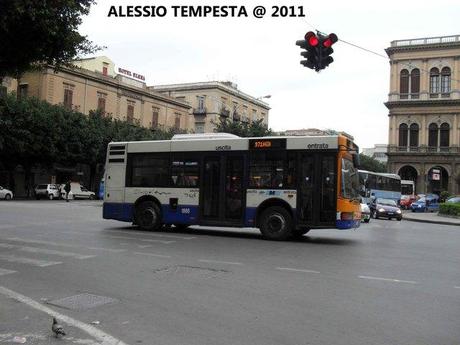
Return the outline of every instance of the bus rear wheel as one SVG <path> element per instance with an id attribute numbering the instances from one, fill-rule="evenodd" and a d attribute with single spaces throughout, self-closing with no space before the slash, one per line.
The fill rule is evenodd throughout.
<path id="1" fill-rule="evenodd" d="M 272 206 L 263 211 L 261 215 L 260 224 L 260 230 L 264 238 L 270 240 L 285 240 L 290 238 L 293 234 L 293 229 L 292 218 L 289 212 L 285 208 L 278 206 Z"/>
<path id="2" fill-rule="evenodd" d="M 140 228 L 144 230 L 148 230 L 152 231 L 157 230 L 161 227 L 161 217 L 159 209 L 156 204 L 152 201 L 143 201 L 136 207 L 135 212 L 135 222 Z"/>

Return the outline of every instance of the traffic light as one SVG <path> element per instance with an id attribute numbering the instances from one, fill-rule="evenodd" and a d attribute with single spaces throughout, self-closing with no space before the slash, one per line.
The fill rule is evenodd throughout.
<path id="1" fill-rule="evenodd" d="M 304 40 L 300 40 L 296 41 L 296 44 L 307 51 L 301 52 L 301 56 L 305 57 L 306 59 L 299 62 L 304 66 L 313 69 L 317 72 L 327 67 L 333 60 L 332 56 L 330 56 L 333 52 L 332 45 L 339 40 L 336 34 L 332 33 L 326 36 L 319 33 L 317 36 L 314 32 L 310 31 L 305 34 Z"/>
<path id="2" fill-rule="evenodd" d="M 318 58 L 319 39 L 312 31 L 305 33 L 304 40 L 300 40 L 296 41 L 296 45 L 300 46 L 301 48 L 307 51 L 301 52 L 301 56 L 307 59 L 299 62 L 304 66 L 312 69 L 316 69 Z"/>
<path id="3" fill-rule="evenodd" d="M 327 36 L 320 36 L 319 41 L 319 49 L 318 47 L 319 55 L 317 61 L 316 71 L 321 70 L 325 68 L 334 61 L 331 55 L 333 52 L 332 45 L 339 40 L 338 39 L 337 34 L 332 33 Z"/>

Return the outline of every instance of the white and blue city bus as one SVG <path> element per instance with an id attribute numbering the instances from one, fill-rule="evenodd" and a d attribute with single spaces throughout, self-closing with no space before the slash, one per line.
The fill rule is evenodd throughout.
<path id="1" fill-rule="evenodd" d="M 393 199 L 398 205 L 401 197 L 401 179 L 399 175 L 387 173 L 380 173 L 363 170 L 359 170 L 359 177 L 363 202 L 369 204 L 372 199 L 380 198 L 385 199 Z"/>
<path id="2" fill-rule="evenodd" d="M 235 227 L 258 227 L 266 239 L 281 240 L 306 233 L 311 229 L 333 228 L 348 229 L 358 227 L 360 222 L 359 183 L 357 167 L 358 147 L 346 136 L 285 137 L 241 138 L 230 134 L 210 134 L 176 135 L 172 140 L 160 141 L 116 142 L 109 143 L 107 152 L 103 212 L 103 218 L 131 222 L 143 229 L 155 230 L 166 224 L 172 224 L 180 228 L 195 225 Z"/>

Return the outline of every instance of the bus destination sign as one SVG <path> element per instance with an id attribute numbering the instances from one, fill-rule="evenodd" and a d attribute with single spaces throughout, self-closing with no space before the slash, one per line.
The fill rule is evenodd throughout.
<path id="1" fill-rule="evenodd" d="M 252 150 L 261 150 L 282 149 L 286 149 L 286 139 L 284 138 L 282 139 L 250 139 L 249 142 L 249 149 Z"/>

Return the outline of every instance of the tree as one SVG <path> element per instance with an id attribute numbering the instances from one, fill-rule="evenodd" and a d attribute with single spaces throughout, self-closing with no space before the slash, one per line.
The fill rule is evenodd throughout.
<path id="1" fill-rule="evenodd" d="M 360 162 L 360 169 L 362 170 L 366 170 L 375 172 L 379 172 L 383 173 L 387 172 L 387 169 L 386 164 L 384 164 L 380 162 L 372 157 L 370 157 L 361 153 L 359 154 Z"/>
<path id="2" fill-rule="evenodd" d="M 61 65 L 67 65 L 78 56 L 93 53 L 101 48 L 95 45 L 84 36 L 80 35 L 77 29 L 82 21 L 81 16 L 88 14 L 91 6 L 96 0 L 60 0 L 46 1 L 24 0 L 9 0 L 0 2 L 0 80 L 7 75 L 17 78 L 25 72 L 31 69 L 38 64 L 53 64 L 57 69 Z"/>
<path id="3" fill-rule="evenodd" d="M 273 135 L 272 130 L 267 128 L 261 119 L 248 124 L 249 123 L 234 121 L 221 117 L 219 123 L 213 123 L 216 125 L 215 132 L 231 133 L 237 135 L 241 137 L 260 137 Z"/>

